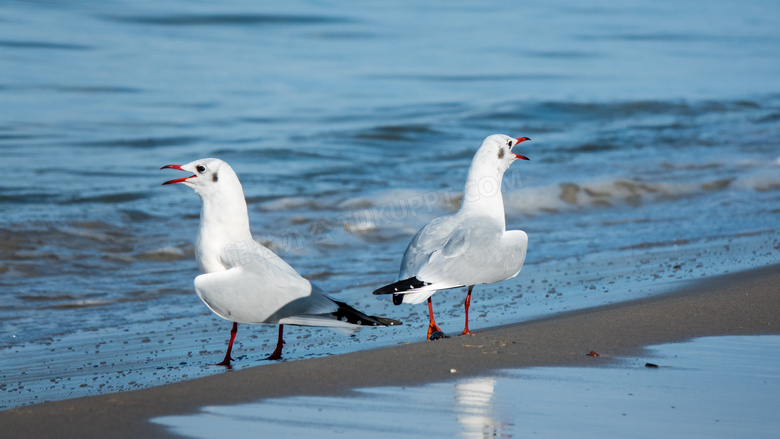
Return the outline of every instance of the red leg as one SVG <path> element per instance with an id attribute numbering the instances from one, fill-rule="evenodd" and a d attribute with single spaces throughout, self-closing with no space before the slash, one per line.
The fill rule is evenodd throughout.
<path id="1" fill-rule="evenodd" d="M 266 358 L 268 360 L 282 360 L 281 352 L 282 354 L 282 348 L 284 343 L 283 338 L 283 325 L 279 324 L 278 342 L 276 348 L 273 353 Z"/>
<path id="2" fill-rule="evenodd" d="M 471 334 L 475 334 L 475 332 L 471 332 L 468 327 L 470 302 L 472 290 L 474 286 L 472 285 L 468 287 L 468 291 L 464 306 L 465 308 L 465 325 L 464 330 L 461 335 Z M 483 332 L 479 331 L 477 332 Z"/>
<path id="3" fill-rule="evenodd" d="M 435 321 L 433 312 L 432 307 L 432 301 L 430 297 L 428 299 L 428 304 L 430 320 L 429 325 L 427 336 L 427 339 L 430 340 L 431 335 L 435 332 L 442 332 L 438 326 Z"/>
<path id="4" fill-rule="evenodd" d="M 230 339 L 224 360 L 220 363 L 214 365 L 221 366 L 225 366 L 231 369 L 231 365 L 230 361 L 234 359 L 231 358 L 232 347 L 237 333 L 237 324 L 238 323 L 234 322 L 232 327 Z"/>

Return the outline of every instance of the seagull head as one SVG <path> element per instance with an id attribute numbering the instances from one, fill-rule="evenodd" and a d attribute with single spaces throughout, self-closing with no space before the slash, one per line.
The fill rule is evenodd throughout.
<path id="1" fill-rule="evenodd" d="M 531 160 L 525 156 L 513 152 L 513 148 L 518 144 L 531 139 L 524 137 L 515 138 L 501 134 L 495 134 L 486 138 L 475 155 L 474 160 L 486 164 L 494 164 L 501 173 L 505 172 L 516 159 Z"/>
<path id="2" fill-rule="evenodd" d="M 202 197 L 209 197 L 223 195 L 225 191 L 230 191 L 232 187 L 237 185 L 239 192 L 243 195 L 238 178 L 230 166 L 222 160 L 214 158 L 204 158 L 182 165 L 175 165 L 175 164 L 163 166 L 161 169 L 175 169 L 193 174 L 188 176 L 167 181 L 161 184 L 166 185 L 176 184 L 180 183 L 193 189 L 196 193 Z"/>

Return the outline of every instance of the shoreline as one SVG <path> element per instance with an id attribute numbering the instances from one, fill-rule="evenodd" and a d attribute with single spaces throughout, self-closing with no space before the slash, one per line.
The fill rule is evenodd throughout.
<path id="1" fill-rule="evenodd" d="M 780 264 L 741 272 L 710 277 L 691 282 L 674 291 L 646 298 L 563 313 L 535 320 L 490 328 L 475 336 L 455 337 L 434 342 L 418 342 L 340 355 L 264 365 L 145 389 L 45 403 L 0 411 L 0 429 L 15 437 L 178 437 L 148 420 L 155 417 L 196 412 L 202 406 L 235 404 L 267 398 L 302 395 L 347 395 L 353 388 L 412 385 L 477 375 L 496 369 L 576 365 L 600 366 L 609 364 L 612 358 L 640 353 L 644 347 L 707 336 L 780 334 Z M 589 351 L 598 352 L 602 357 L 586 357 Z"/>

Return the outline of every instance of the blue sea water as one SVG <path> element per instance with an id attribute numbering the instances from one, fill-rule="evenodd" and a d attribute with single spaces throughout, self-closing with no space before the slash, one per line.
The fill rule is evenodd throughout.
<path id="1" fill-rule="evenodd" d="M 218 156 L 232 165 L 244 184 L 254 235 L 325 290 L 359 308 L 406 321 L 402 329 L 364 331 L 355 339 L 340 338 L 327 331 L 301 329 L 287 347 L 290 360 L 418 340 L 424 333 L 425 309 L 374 301 L 370 291 L 393 280 L 407 242 L 429 220 L 456 208 L 470 159 L 484 137 L 495 132 L 533 138 L 518 150 L 532 161 L 513 164 L 504 183 L 508 227 L 526 230 L 530 242 L 525 269 L 515 280 L 475 289 L 471 325 L 478 328 L 659 293 L 686 280 L 780 262 L 780 4 L 774 1 L 542 2 L 376 2 L 355 4 L 321 1 L 294 1 L 271 5 L 254 2 L 11 1 L 0 4 L 0 147 L 3 163 L 0 203 L 0 388 L 5 394 L 0 407 L 140 387 L 220 372 L 203 366 L 221 355 L 229 324 L 210 314 L 191 291 L 197 272 L 192 253 L 200 201 L 185 187 L 159 187 L 174 171 L 159 171 L 161 165 Z M 239 367 L 258 365 L 275 341 L 274 328 L 243 326 L 238 339 Z M 462 291 L 436 294 L 444 328 L 456 332 L 462 323 Z"/>

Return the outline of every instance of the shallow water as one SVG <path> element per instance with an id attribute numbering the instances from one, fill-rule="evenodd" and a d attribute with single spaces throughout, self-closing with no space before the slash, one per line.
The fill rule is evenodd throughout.
<path id="1" fill-rule="evenodd" d="M 650 347 L 642 357 L 617 359 L 617 365 L 594 367 L 606 360 L 593 358 L 593 367 L 506 369 L 483 377 L 456 379 L 452 382 L 428 384 L 419 387 L 358 389 L 352 396 L 332 397 L 295 397 L 272 399 L 250 404 L 204 407 L 197 415 L 158 417 L 152 421 L 183 437 L 204 438 L 226 435 L 233 437 L 255 437 L 258 430 L 271 437 L 308 437 L 337 438 L 367 435 L 374 437 L 462 437 L 467 438 L 540 436 L 597 438 L 608 437 L 762 438 L 774 436 L 780 424 L 776 411 L 780 398 L 780 373 L 776 366 L 780 356 L 780 336 L 702 337 L 689 342 Z"/>
<path id="2" fill-rule="evenodd" d="M 292 329 L 286 357 L 296 359 L 419 340 L 424 331 L 425 307 L 393 307 L 370 296 L 371 290 L 394 280 L 405 245 L 422 224 L 456 207 L 471 156 L 483 138 L 496 132 L 533 138 L 519 150 L 533 161 L 513 165 L 504 182 L 508 227 L 526 230 L 530 241 L 526 267 L 517 279 L 475 289 L 472 318 L 476 328 L 654 294 L 695 278 L 780 262 L 780 146 L 780 35 L 778 2 L 627 2 L 505 4 L 493 1 L 476 6 L 452 3 L 345 5 L 326 2 L 289 2 L 271 7 L 238 1 L 203 4 L 187 2 L 11 2 L 0 4 L 0 146 L 4 163 L 0 208 L 0 407 L 142 387 L 223 371 L 203 366 L 220 358 L 230 325 L 209 313 L 191 291 L 196 272 L 192 248 L 200 202 L 187 188 L 158 186 L 172 175 L 158 167 L 214 155 L 231 163 L 243 181 L 254 234 L 325 290 L 359 308 L 405 321 L 403 328 L 365 331 L 352 340 L 333 336 L 331 331 Z M 275 343 L 275 328 L 243 326 L 238 337 L 239 368 L 258 365 Z M 440 323 L 450 332 L 460 331 L 464 291 L 436 294 Z"/>

